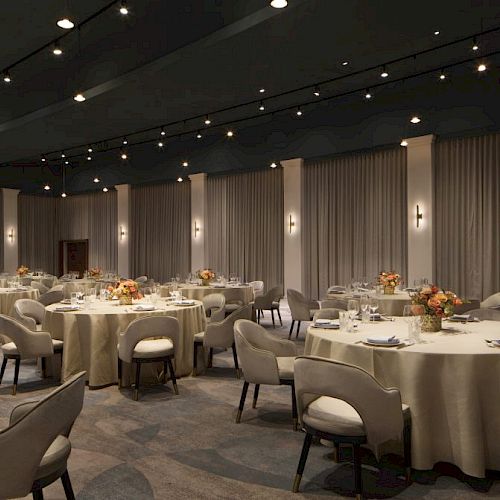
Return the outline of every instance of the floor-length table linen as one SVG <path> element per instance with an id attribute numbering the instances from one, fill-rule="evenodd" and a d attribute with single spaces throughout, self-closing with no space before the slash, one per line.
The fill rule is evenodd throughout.
<path id="1" fill-rule="evenodd" d="M 178 286 L 178 290 L 182 292 L 183 296 L 189 299 L 202 300 L 204 296 L 215 293 L 220 293 L 224 295 L 226 299 L 226 302 L 239 301 L 244 305 L 248 304 L 254 300 L 254 293 L 252 287 L 243 285 L 237 286 L 227 286 L 223 287 L 182 284 Z M 169 286 L 161 286 L 161 296 L 165 297 L 169 296 L 170 288 Z"/>
<path id="2" fill-rule="evenodd" d="M 397 291 L 393 294 L 377 294 L 372 291 L 365 293 L 327 293 L 327 299 L 342 299 L 346 300 L 353 299 L 360 300 L 361 296 L 364 295 L 378 300 L 378 309 L 377 311 L 384 315 L 395 316 L 403 316 L 404 306 L 411 304 L 411 297 L 406 291 Z"/>
<path id="3" fill-rule="evenodd" d="M 401 318 L 394 321 L 361 324 L 356 333 L 341 333 L 337 330 L 308 328 L 305 344 L 305 354 L 329 358 L 361 367 L 370 373 L 385 387 L 396 387 L 401 391 L 402 401 L 410 406 L 412 418 L 412 464 L 415 469 L 429 470 L 439 461 L 455 464 L 465 473 L 477 477 L 484 477 L 486 469 L 500 470 L 500 347 L 489 347 L 484 339 L 500 339 L 500 323 L 492 321 L 465 324 L 444 322 L 446 330 L 436 333 L 422 334 L 423 343 L 401 348 L 367 346 L 358 342 L 376 334 L 394 334 L 400 338 L 407 338 L 407 325 Z M 459 333 L 462 329 L 469 333 Z"/>
<path id="4" fill-rule="evenodd" d="M 155 315 L 163 315 L 175 317 L 179 320 L 180 332 L 179 345 L 176 346 L 175 369 L 177 376 L 190 375 L 193 367 L 193 349 L 194 335 L 205 329 L 205 316 L 202 303 L 198 302 L 190 306 L 168 305 L 162 300 L 154 311 L 136 311 L 133 306 L 123 306 L 111 301 L 104 302 L 98 301 L 93 304 L 92 309 L 84 309 L 77 311 L 60 312 L 55 310 L 62 304 L 54 304 L 47 306 L 43 329 L 50 332 L 53 338 L 64 341 L 64 346 L 61 377 L 63 381 L 82 370 L 86 371 L 90 388 L 97 388 L 116 383 L 118 379 L 117 368 L 117 347 L 119 336 L 134 319 Z M 129 377 L 125 374 L 126 383 Z"/>
<path id="5" fill-rule="evenodd" d="M 38 289 L 28 288 L 25 290 L 18 290 L 10 288 L 0 288 L 0 314 L 11 315 L 12 309 L 15 303 L 19 299 L 30 299 L 37 300 L 39 297 L 39 293 Z"/>

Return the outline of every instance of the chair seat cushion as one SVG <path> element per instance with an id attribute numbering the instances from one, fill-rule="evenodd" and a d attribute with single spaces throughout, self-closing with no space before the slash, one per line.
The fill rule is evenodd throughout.
<path id="1" fill-rule="evenodd" d="M 160 357 L 165 356 L 174 355 L 174 345 L 170 339 L 156 339 L 154 340 L 143 340 L 137 343 L 133 351 L 132 358 L 139 358 L 143 359 Z"/>
<path id="2" fill-rule="evenodd" d="M 203 342 L 205 337 L 205 332 L 203 331 L 201 332 L 199 332 L 194 335 L 194 341 L 197 342 Z"/>
<path id="3" fill-rule="evenodd" d="M 58 436 L 46 451 L 37 470 L 35 479 L 38 480 L 49 476 L 59 471 L 64 471 L 66 468 L 66 464 L 71 451 L 71 445 L 69 439 L 63 436 Z"/>
<path id="4" fill-rule="evenodd" d="M 274 309 L 279 309 L 280 305 L 279 302 L 273 302 L 271 308 Z"/>
<path id="5" fill-rule="evenodd" d="M 55 339 L 52 339 L 53 346 L 54 352 L 58 352 L 63 350 L 63 345 L 64 345 L 63 341 Z"/>
<path id="6" fill-rule="evenodd" d="M 279 377 L 280 379 L 289 380 L 294 380 L 294 363 L 295 357 L 276 357 L 278 367 Z"/>
<path id="7" fill-rule="evenodd" d="M 18 349 L 17 348 L 14 342 L 8 342 L 10 343 L 2 344 L 1 348 L 4 354 L 9 355 L 19 355 Z"/>
<path id="8" fill-rule="evenodd" d="M 225 308 L 226 311 L 228 312 L 232 312 L 242 307 L 241 304 L 235 303 L 226 303 Z"/>

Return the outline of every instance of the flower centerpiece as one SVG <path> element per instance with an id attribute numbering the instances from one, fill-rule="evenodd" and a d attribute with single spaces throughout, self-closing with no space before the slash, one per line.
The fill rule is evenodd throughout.
<path id="1" fill-rule="evenodd" d="M 24 276 L 25 276 L 29 273 L 29 269 L 27 266 L 23 265 L 22 265 L 16 270 L 16 274 L 21 277 Z"/>
<path id="2" fill-rule="evenodd" d="M 422 305 L 425 311 L 423 316 L 421 325 L 422 331 L 431 332 L 438 332 L 441 328 L 442 318 L 452 316 L 456 305 L 462 304 L 462 300 L 450 291 L 444 291 L 434 285 L 424 286 L 419 292 L 411 294 L 412 303 L 416 305 Z"/>
<path id="3" fill-rule="evenodd" d="M 142 295 L 139 291 L 138 285 L 135 281 L 131 280 L 124 280 L 117 283 L 114 287 L 110 285 L 108 288 L 109 296 L 108 294 L 109 299 L 118 298 L 120 305 L 131 305 L 133 298 L 137 300 L 142 298 Z"/>
<path id="4" fill-rule="evenodd" d="M 210 269 L 205 269 L 203 270 L 199 270 L 198 273 L 198 278 L 202 280 L 202 285 L 207 286 L 209 285 L 210 281 L 214 279 L 215 277 L 215 273 Z"/>
<path id="5" fill-rule="evenodd" d="M 95 279 L 95 280 L 99 280 L 102 279 L 103 275 L 102 269 L 100 267 L 96 266 L 97 267 L 90 268 L 88 272 L 89 277 Z"/>
<path id="6" fill-rule="evenodd" d="M 401 281 L 401 276 L 397 273 L 393 271 L 383 271 L 379 273 L 378 283 L 384 287 L 384 294 L 394 294 L 395 288 Z"/>

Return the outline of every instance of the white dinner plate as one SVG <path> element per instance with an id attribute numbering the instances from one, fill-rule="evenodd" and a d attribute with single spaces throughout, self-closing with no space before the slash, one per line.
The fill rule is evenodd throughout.
<path id="1" fill-rule="evenodd" d="M 362 341 L 365 345 L 381 347 L 394 347 L 403 344 L 403 342 L 399 339 L 395 339 L 394 342 L 386 343 L 388 342 L 377 342 L 366 340 Z"/>

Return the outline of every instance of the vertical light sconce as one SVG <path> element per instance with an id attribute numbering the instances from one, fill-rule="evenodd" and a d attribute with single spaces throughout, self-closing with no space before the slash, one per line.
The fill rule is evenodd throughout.
<path id="1" fill-rule="evenodd" d="M 291 234 L 293 229 L 295 226 L 295 222 L 292 217 L 292 214 L 290 214 L 289 217 L 288 228 L 289 226 L 289 233 Z"/>
<path id="2" fill-rule="evenodd" d="M 120 230 L 119 234 L 120 236 L 120 240 L 123 240 L 125 236 L 126 233 L 124 227 L 122 226 L 120 226 Z"/>
<path id="3" fill-rule="evenodd" d="M 194 236 L 196 239 L 199 232 L 200 232 L 200 228 L 197 224 L 197 222 L 195 219 L 194 224 Z"/>
<path id="4" fill-rule="evenodd" d="M 420 210 L 418 203 L 416 206 L 416 227 L 419 228 L 420 226 L 420 224 L 423 218 L 423 214 Z"/>
<path id="5" fill-rule="evenodd" d="M 14 237 L 14 232 L 13 228 L 11 228 L 8 233 L 8 239 L 10 243 L 13 243 Z"/>

